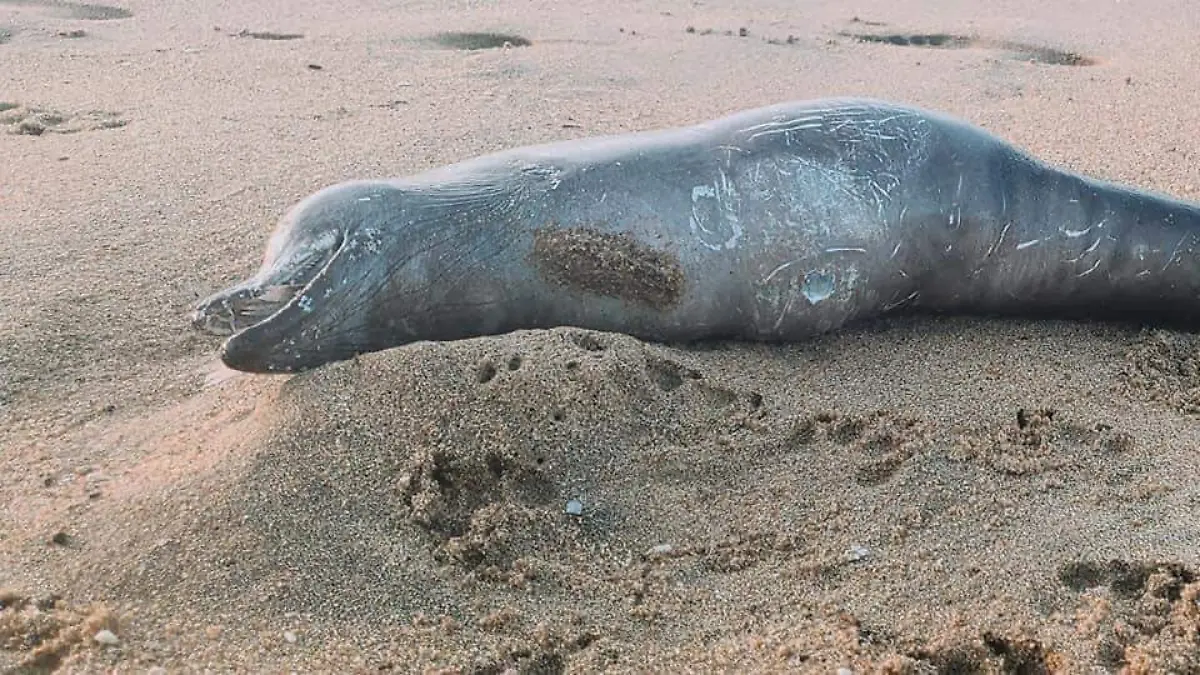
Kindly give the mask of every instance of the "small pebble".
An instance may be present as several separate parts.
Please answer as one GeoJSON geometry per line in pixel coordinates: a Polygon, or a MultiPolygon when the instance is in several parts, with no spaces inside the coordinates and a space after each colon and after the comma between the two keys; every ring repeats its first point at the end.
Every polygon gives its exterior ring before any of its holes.
{"type": "Polygon", "coordinates": [[[292,644],[296,643],[298,638],[295,632],[291,630],[284,630],[283,635],[284,639],[287,643],[292,644]]]}
{"type": "Polygon", "coordinates": [[[665,543],[663,544],[655,545],[648,550],[646,555],[649,557],[656,556],[663,556],[668,555],[673,552],[674,548],[672,544],[665,543]]]}
{"type": "Polygon", "coordinates": [[[17,127],[17,133],[26,135],[39,136],[45,132],[45,126],[34,120],[27,119],[20,122],[17,127]]]}
{"type": "Polygon", "coordinates": [[[578,517],[583,515],[583,505],[581,501],[577,499],[570,499],[565,506],[565,514],[578,517]]]}
{"type": "Polygon", "coordinates": [[[859,562],[865,559],[869,556],[870,552],[868,548],[857,544],[850,547],[844,554],[846,559],[850,562],[859,562]]]}
{"type": "Polygon", "coordinates": [[[849,668],[842,667],[837,670],[837,675],[855,675],[855,671],[849,668]]]}
{"type": "Polygon", "coordinates": [[[94,634],[93,639],[99,644],[107,646],[114,646],[119,644],[119,638],[111,631],[107,629],[103,629],[94,634]]]}

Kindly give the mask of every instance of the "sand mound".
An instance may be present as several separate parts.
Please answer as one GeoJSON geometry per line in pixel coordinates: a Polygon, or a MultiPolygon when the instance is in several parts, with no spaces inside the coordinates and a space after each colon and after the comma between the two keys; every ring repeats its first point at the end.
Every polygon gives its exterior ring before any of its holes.
{"type": "Polygon", "coordinates": [[[444,344],[422,344],[363,357],[264,386],[262,378],[236,378],[223,385],[222,411],[239,395],[248,408],[191,428],[191,443],[210,449],[193,473],[109,503],[86,528],[122,530],[123,544],[89,552],[88,588],[121,606],[129,652],[148,663],[227,661],[232,645],[246,645],[249,666],[457,667],[466,672],[550,672],[722,666],[760,671],[848,667],[906,672],[1195,667],[1197,567],[1200,533],[1188,506],[1196,500],[1194,426],[1163,401],[1175,379],[1156,376],[1171,358],[1183,363],[1195,353],[1182,336],[1076,324],[1002,323],[912,320],[797,347],[726,346],[689,350],[650,345],[622,336],[566,329],[444,344]],[[952,397],[912,388],[906,380],[925,370],[942,373],[952,397]]]}

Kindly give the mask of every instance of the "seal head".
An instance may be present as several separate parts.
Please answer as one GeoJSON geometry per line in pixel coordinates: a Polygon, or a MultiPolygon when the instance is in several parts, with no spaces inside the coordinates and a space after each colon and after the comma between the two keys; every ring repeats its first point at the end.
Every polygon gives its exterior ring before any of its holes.
{"type": "Polygon", "coordinates": [[[303,368],[315,352],[321,354],[320,360],[348,358],[368,349],[360,325],[365,318],[354,299],[367,287],[387,281],[372,265],[352,264],[355,259],[378,251],[383,241],[379,221],[388,211],[393,219],[398,213],[393,206],[381,203],[395,200],[395,189],[382,183],[352,182],[321,190],[295,206],[283,217],[272,236],[259,271],[249,279],[202,301],[192,313],[192,323],[197,330],[228,338],[221,349],[221,359],[232,368],[256,372],[288,371],[303,368]],[[323,306],[322,312],[313,311],[319,301],[323,306]]]}
{"type": "Polygon", "coordinates": [[[507,289],[503,283],[480,283],[470,272],[482,262],[463,252],[497,249],[494,240],[487,246],[471,246],[471,220],[499,216],[485,207],[496,204],[492,192],[475,185],[447,186],[434,190],[387,181],[357,181],[330,186],[301,201],[283,217],[271,238],[260,270],[247,280],[200,302],[192,313],[192,325],[202,332],[227,337],[219,352],[223,362],[233,369],[258,373],[293,372],[420,339],[453,339],[495,329],[505,318],[499,307],[507,289]]]}

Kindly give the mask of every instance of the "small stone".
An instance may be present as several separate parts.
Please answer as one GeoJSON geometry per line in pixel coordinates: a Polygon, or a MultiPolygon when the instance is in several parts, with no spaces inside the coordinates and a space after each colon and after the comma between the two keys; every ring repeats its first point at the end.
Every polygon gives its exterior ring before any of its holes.
{"type": "Polygon", "coordinates": [[[20,122],[17,126],[16,133],[24,135],[40,136],[46,131],[45,126],[35,120],[27,119],[20,122]]]}
{"type": "Polygon", "coordinates": [[[577,517],[582,516],[583,512],[583,505],[581,501],[577,499],[572,499],[567,502],[564,510],[566,514],[577,517]]]}
{"type": "Polygon", "coordinates": [[[205,630],[206,637],[210,640],[216,640],[220,638],[222,634],[223,630],[221,626],[217,625],[209,625],[205,630]]]}
{"type": "Polygon", "coordinates": [[[837,675],[855,675],[855,671],[849,668],[842,667],[837,670],[837,675]]]}
{"type": "Polygon", "coordinates": [[[70,537],[65,531],[57,531],[51,538],[51,543],[60,546],[67,546],[70,542],[70,537]]]}
{"type": "Polygon", "coordinates": [[[859,562],[867,558],[870,554],[870,550],[866,547],[861,545],[856,544],[852,546],[845,552],[844,556],[848,562],[859,562]]]}
{"type": "Polygon", "coordinates": [[[660,557],[670,555],[674,550],[674,546],[668,543],[656,545],[647,550],[646,557],[660,557]]]}
{"type": "Polygon", "coordinates": [[[296,643],[298,638],[296,633],[291,630],[285,630],[283,633],[283,637],[286,642],[290,644],[296,643]]]}
{"type": "Polygon", "coordinates": [[[36,600],[35,604],[39,610],[48,612],[54,609],[62,598],[62,596],[57,594],[49,594],[49,595],[41,597],[36,600]]]}
{"type": "Polygon", "coordinates": [[[120,640],[113,632],[107,629],[102,629],[93,636],[93,639],[98,643],[105,646],[115,646],[119,644],[120,640]]]}

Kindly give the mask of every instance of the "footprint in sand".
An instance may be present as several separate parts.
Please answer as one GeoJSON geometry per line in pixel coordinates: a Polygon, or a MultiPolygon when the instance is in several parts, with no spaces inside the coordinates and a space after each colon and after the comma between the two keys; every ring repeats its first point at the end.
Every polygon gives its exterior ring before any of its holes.
{"type": "Polygon", "coordinates": [[[37,136],[52,133],[65,134],[96,130],[120,128],[129,122],[117,113],[101,111],[90,111],[73,114],[68,114],[49,109],[26,106],[14,103],[0,102],[0,127],[6,127],[10,134],[37,136]]]}
{"type": "MultiPolygon", "coordinates": [[[[1090,66],[1099,63],[1096,59],[1073,52],[1015,41],[998,40],[936,32],[919,33],[850,32],[844,31],[837,34],[842,37],[850,38],[862,43],[874,43],[895,46],[934,49],[973,49],[996,50],[1008,52],[1015,59],[1050,65],[1073,66],[1090,66]]],[[[740,28],[736,31],[730,30],[699,29],[689,25],[684,32],[691,34],[748,37],[750,32],[745,28],[740,28]]],[[[782,38],[769,37],[763,39],[770,45],[793,45],[801,43],[801,39],[793,35],[782,38]]],[[[867,21],[855,17],[851,22],[862,26],[881,28],[887,25],[881,22],[867,21]]]]}
{"type": "Polygon", "coordinates": [[[441,32],[425,40],[430,44],[444,48],[468,51],[522,47],[530,46],[532,42],[523,36],[485,32],[441,32]]]}
{"type": "Polygon", "coordinates": [[[291,33],[282,33],[270,31],[252,31],[244,29],[229,35],[236,38],[245,38],[269,41],[287,41],[305,38],[303,34],[291,33]]]}
{"type": "Polygon", "coordinates": [[[996,40],[943,33],[859,33],[843,32],[838,35],[855,39],[859,42],[883,44],[904,47],[914,47],[932,49],[989,49],[1009,52],[1015,59],[1050,65],[1073,66],[1089,66],[1098,63],[1095,59],[1073,52],[1019,42],[996,40]]]}

